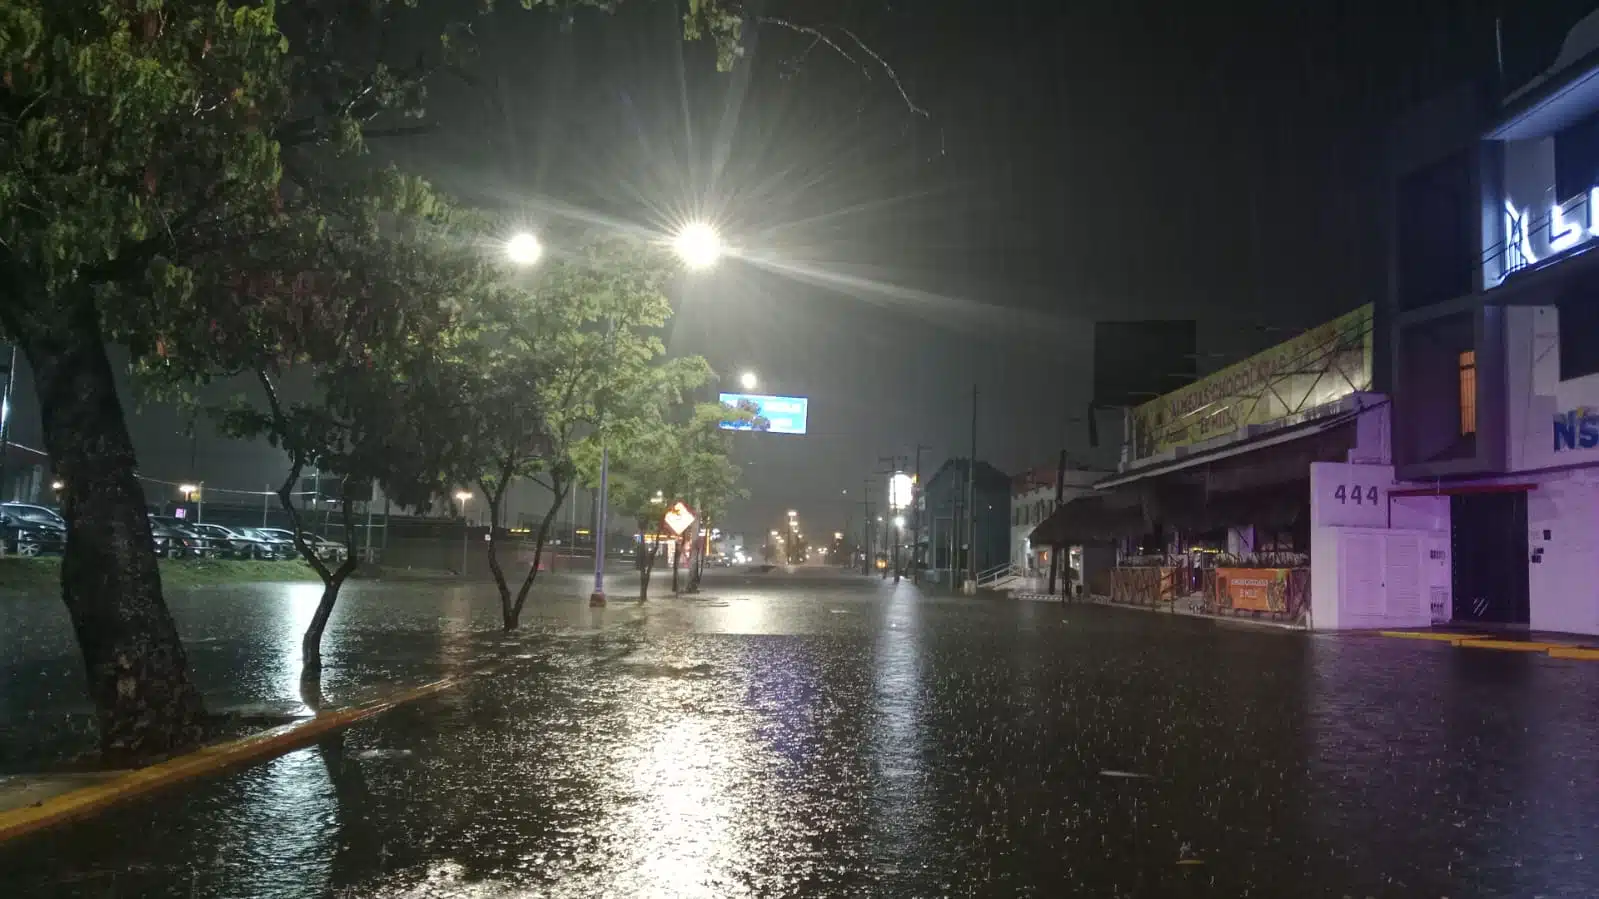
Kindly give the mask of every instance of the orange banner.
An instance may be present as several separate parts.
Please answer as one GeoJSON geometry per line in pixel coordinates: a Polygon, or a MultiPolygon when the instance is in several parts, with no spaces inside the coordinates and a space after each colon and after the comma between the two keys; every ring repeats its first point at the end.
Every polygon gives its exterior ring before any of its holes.
{"type": "Polygon", "coordinates": [[[1285,612],[1287,607],[1288,569],[1230,568],[1217,568],[1216,572],[1218,605],[1223,608],[1269,612],[1285,612]]]}

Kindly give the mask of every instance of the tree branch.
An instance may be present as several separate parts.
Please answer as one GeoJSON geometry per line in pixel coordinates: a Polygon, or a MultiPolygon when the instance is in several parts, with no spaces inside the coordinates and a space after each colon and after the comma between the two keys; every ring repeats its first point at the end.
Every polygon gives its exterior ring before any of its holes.
{"type": "MultiPolygon", "coordinates": [[[[832,27],[846,36],[887,76],[910,112],[923,117],[930,117],[929,113],[914,102],[904,87],[895,69],[850,29],[836,25],[832,27]]],[[[800,24],[778,17],[763,16],[755,18],[756,22],[784,28],[813,38],[812,47],[818,40],[857,67],[868,80],[872,79],[871,69],[842,48],[840,44],[815,27],[800,24]]]]}

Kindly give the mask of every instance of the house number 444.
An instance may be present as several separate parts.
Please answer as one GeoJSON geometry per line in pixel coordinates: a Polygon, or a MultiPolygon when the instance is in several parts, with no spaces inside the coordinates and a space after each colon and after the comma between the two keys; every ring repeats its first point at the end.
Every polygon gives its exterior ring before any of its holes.
{"type": "Polygon", "coordinates": [[[1357,505],[1378,505],[1378,491],[1375,485],[1364,487],[1357,485],[1339,485],[1334,492],[1334,498],[1341,504],[1353,503],[1357,505]]]}

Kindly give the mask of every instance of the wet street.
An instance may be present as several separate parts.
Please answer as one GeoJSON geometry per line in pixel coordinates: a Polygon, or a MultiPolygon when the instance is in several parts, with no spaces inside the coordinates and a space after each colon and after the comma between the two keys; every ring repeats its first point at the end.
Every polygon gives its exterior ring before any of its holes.
{"type": "MultiPolygon", "coordinates": [[[[1372,637],[1317,637],[1099,607],[923,596],[910,586],[836,575],[721,576],[708,580],[706,596],[591,609],[557,594],[538,601],[523,635],[500,636],[487,590],[366,585],[352,592],[329,630],[328,694],[350,697],[371,683],[411,683],[499,661],[497,672],[352,728],[338,739],[0,847],[4,896],[164,897],[1309,896],[1480,897],[1593,896],[1599,876],[1599,665],[1372,637]]],[[[294,713],[297,633],[315,600],[278,585],[179,596],[173,603],[211,707],[267,707],[294,713]]],[[[5,771],[85,741],[64,615],[3,598],[5,771]]]]}

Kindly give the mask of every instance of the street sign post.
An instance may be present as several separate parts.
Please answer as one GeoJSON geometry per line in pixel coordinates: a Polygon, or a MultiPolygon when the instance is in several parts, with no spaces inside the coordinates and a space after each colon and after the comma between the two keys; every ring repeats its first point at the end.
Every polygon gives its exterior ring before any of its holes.
{"type": "Polygon", "coordinates": [[[664,517],[664,522],[674,535],[679,537],[696,521],[696,515],[681,501],[677,501],[669,508],[664,517]]]}

